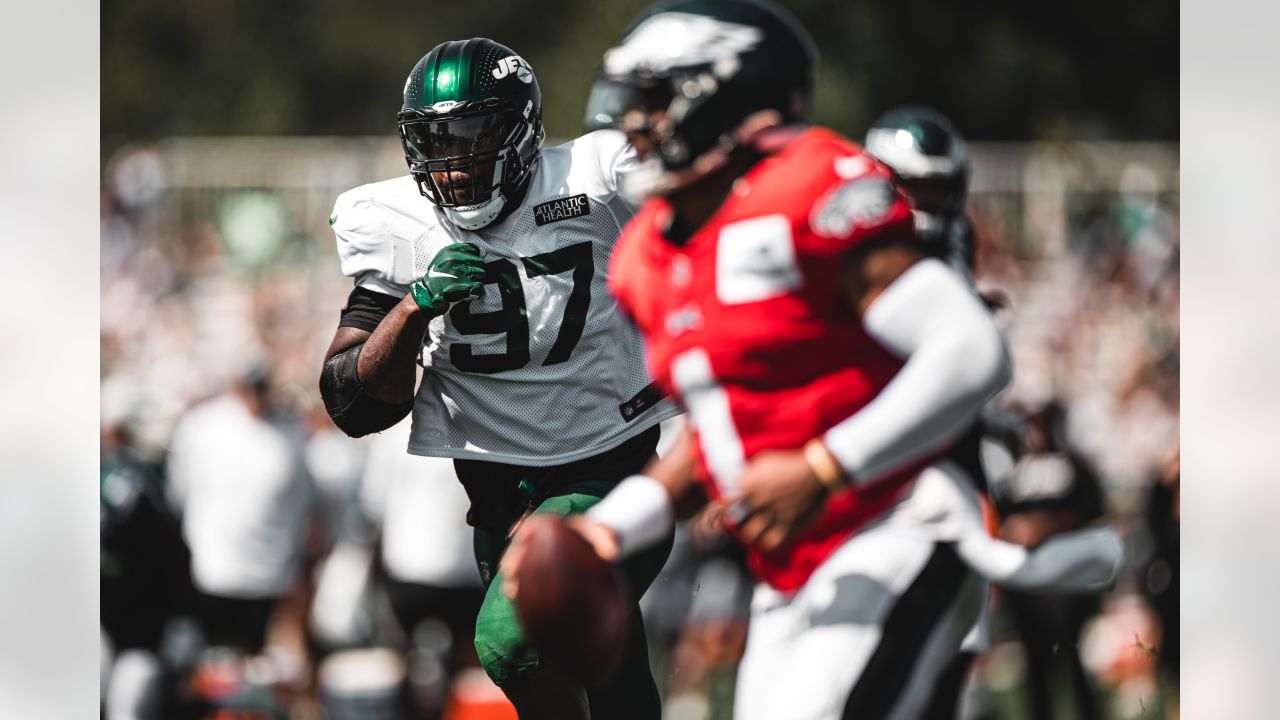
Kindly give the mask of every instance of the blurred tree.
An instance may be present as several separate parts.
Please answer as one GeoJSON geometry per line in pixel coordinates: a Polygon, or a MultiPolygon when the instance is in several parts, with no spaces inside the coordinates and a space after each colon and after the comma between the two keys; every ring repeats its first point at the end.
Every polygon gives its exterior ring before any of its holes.
{"type": "MultiPolygon", "coordinates": [[[[485,35],[507,44],[529,60],[542,82],[548,134],[561,137],[577,134],[588,87],[601,55],[648,0],[551,0],[522,4],[480,0],[432,4],[403,0],[355,3],[332,0],[203,0],[189,4],[155,0],[106,0],[102,5],[102,157],[127,140],[172,135],[391,134],[405,74],[426,51],[443,40],[485,35]]],[[[951,116],[974,139],[1096,138],[1170,140],[1178,138],[1178,6],[1166,0],[1137,0],[1127,3],[1086,0],[1065,4],[1026,3],[1009,0],[958,3],[935,0],[871,1],[794,0],[787,4],[815,36],[822,53],[815,120],[856,136],[884,109],[899,102],[929,102],[951,116]]]]}

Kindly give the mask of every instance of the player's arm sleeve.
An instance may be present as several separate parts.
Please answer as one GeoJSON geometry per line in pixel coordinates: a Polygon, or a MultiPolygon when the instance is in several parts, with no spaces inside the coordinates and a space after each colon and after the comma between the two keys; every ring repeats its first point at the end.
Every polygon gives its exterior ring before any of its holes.
{"type": "Polygon", "coordinates": [[[359,437],[388,429],[407,416],[412,410],[414,402],[412,397],[402,403],[389,403],[371,395],[366,389],[358,374],[359,357],[366,345],[362,342],[335,354],[324,363],[319,383],[320,393],[329,416],[336,426],[351,437],[359,437]]]}
{"type": "Polygon", "coordinates": [[[588,518],[612,529],[618,542],[619,552],[624,557],[658,542],[670,534],[678,518],[692,516],[693,512],[705,505],[705,498],[695,476],[695,454],[697,445],[690,427],[686,425],[680,428],[677,438],[664,455],[650,462],[643,474],[632,475],[621,482],[601,501],[587,511],[588,518]]]}
{"type": "Polygon", "coordinates": [[[1094,527],[1055,535],[1034,548],[1028,548],[991,537],[981,532],[969,533],[956,544],[957,552],[968,565],[985,578],[1004,587],[1017,590],[1047,592],[1086,592],[1106,589],[1114,582],[1123,558],[1122,544],[1115,530],[1108,527],[1094,527]]]}
{"type": "Polygon", "coordinates": [[[357,285],[350,294],[342,310],[339,323],[339,327],[352,327],[372,332],[400,301],[397,296],[366,287],[357,285]]]}
{"type": "Polygon", "coordinates": [[[867,308],[862,321],[866,330],[880,344],[906,361],[900,370],[869,404],[825,433],[823,442],[857,485],[872,482],[942,449],[974,418],[982,406],[1006,386],[1011,378],[1011,360],[1003,337],[992,316],[958,276],[937,259],[922,259],[912,265],[883,290],[867,308]]]}

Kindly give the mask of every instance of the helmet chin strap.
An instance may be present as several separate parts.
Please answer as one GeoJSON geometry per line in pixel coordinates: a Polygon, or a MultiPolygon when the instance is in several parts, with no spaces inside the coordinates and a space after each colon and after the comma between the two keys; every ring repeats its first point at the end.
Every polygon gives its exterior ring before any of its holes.
{"type": "Polygon", "coordinates": [[[496,191],[490,199],[482,203],[471,206],[441,208],[452,223],[463,230],[479,230],[492,223],[501,213],[506,201],[500,190],[496,191]]]}

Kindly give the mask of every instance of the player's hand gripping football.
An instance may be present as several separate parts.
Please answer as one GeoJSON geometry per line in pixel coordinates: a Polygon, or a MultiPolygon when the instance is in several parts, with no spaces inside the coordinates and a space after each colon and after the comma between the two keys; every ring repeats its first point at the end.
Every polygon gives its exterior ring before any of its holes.
{"type": "MultiPolygon", "coordinates": [[[[606,562],[615,562],[619,556],[619,545],[617,536],[613,530],[582,515],[573,515],[562,519],[563,523],[586,539],[597,555],[606,562]]],[[[522,528],[513,538],[510,546],[503,556],[501,564],[501,569],[504,576],[503,593],[510,598],[517,598],[519,591],[520,570],[527,547],[527,532],[522,528]]]]}
{"type": "Polygon", "coordinates": [[[767,551],[773,550],[789,542],[818,517],[828,498],[829,490],[819,479],[801,450],[762,451],[751,459],[739,479],[740,492],[735,498],[726,498],[725,502],[731,507],[730,514],[737,521],[739,535],[745,541],[767,551]]]}
{"type": "Polygon", "coordinates": [[[454,243],[441,249],[431,260],[426,274],[409,287],[415,303],[430,317],[442,315],[453,303],[477,299],[482,291],[485,270],[482,250],[472,243],[454,243]]]}
{"type": "Polygon", "coordinates": [[[633,605],[617,567],[603,557],[617,558],[618,546],[612,531],[582,517],[563,518],[549,514],[533,514],[516,533],[502,563],[502,592],[512,599],[516,615],[530,643],[553,664],[588,688],[604,687],[617,671],[629,640],[629,628],[633,605]]]}

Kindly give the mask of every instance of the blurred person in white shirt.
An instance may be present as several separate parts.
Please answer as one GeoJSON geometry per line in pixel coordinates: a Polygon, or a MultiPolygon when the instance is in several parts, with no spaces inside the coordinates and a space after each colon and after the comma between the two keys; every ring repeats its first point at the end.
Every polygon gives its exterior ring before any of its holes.
{"type": "Polygon", "coordinates": [[[190,409],[175,429],[168,466],[171,500],[182,514],[182,530],[192,554],[192,580],[201,597],[199,612],[208,643],[255,654],[263,649],[271,613],[299,576],[313,495],[298,449],[281,430],[266,421],[268,380],[264,366],[258,364],[238,376],[228,391],[190,409]]]}
{"type": "Polygon", "coordinates": [[[394,617],[410,642],[410,677],[425,681],[412,683],[417,710],[429,716],[442,710],[449,682],[461,666],[479,666],[470,638],[474,636],[476,618],[484,595],[472,549],[472,529],[465,521],[469,500],[456,475],[451,459],[420,456],[406,452],[411,423],[406,419],[375,437],[369,449],[359,497],[365,513],[380,527],[381,574],[394,617]]]}

